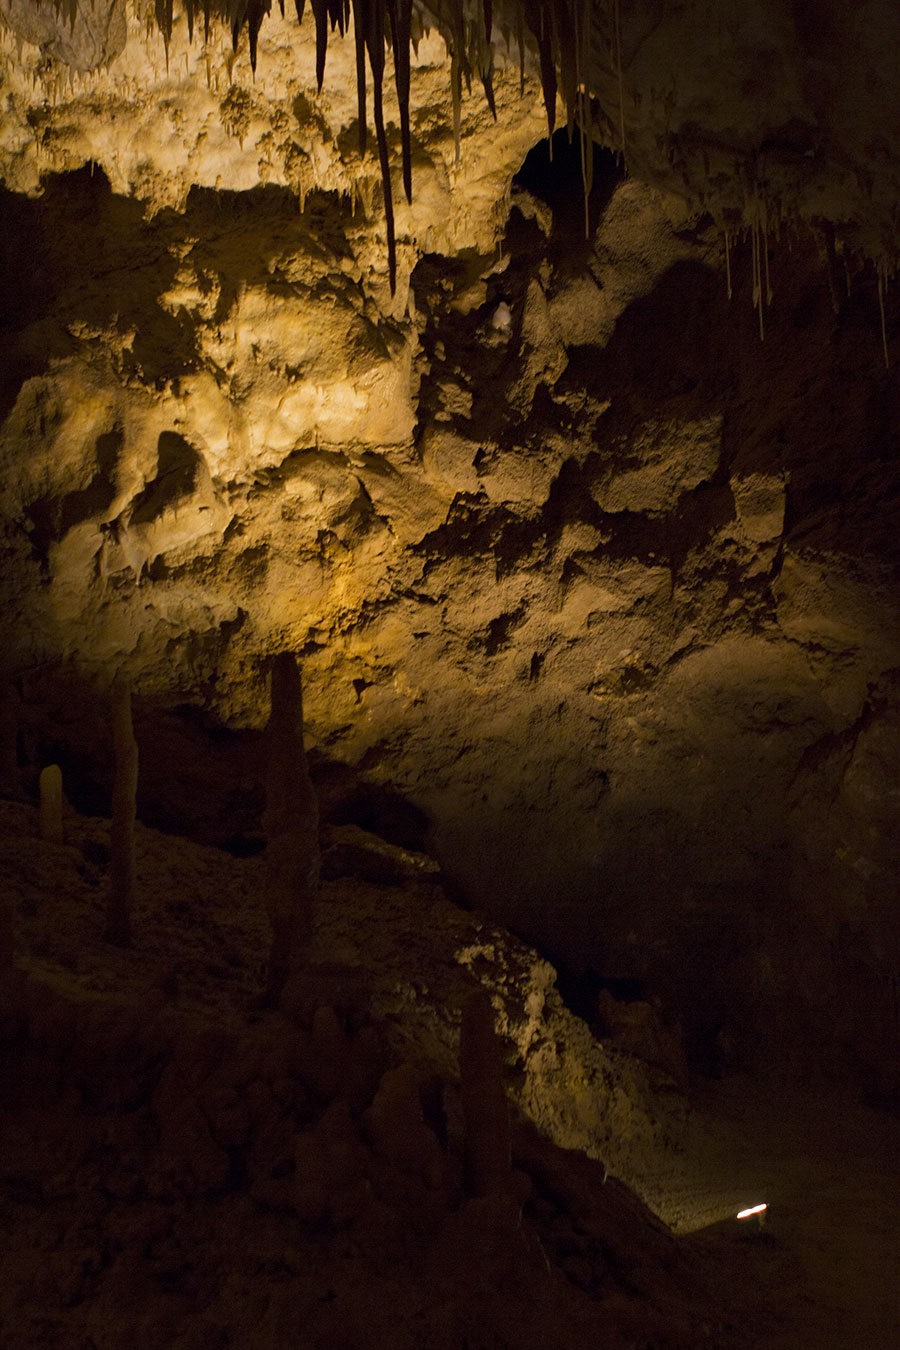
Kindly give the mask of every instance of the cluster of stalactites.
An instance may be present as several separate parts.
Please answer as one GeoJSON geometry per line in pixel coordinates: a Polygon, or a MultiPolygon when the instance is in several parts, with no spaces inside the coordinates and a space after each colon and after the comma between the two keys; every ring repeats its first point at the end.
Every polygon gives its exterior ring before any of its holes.
{"type": "MultiPolygon", "coordinates": [[[[320,91],[325,77],[328,36],[348,32],[352,15],[355,39],[360,153],[366,150],[368,79],[372,80],[372,113],[383,185],[391,293],[396,286],[396,247],[389,156],[382,109],[386,46],[391,48],[400,118],[402,177],[407,201],[412,199],[410,128],[410,55],[419,34],[433,22],[446,41],[450,55],[453,128],[458,160],[463,81],[470,91],[473,73],[480,79],[490,110],[496,116],[493,87],[493,0],[434,0],[427,13],[413,13],[413,0],[309,0],[316,28],[317,81],[320,91]]],[[[597,111],[590,84],[598,75],[616,79],[619,86],[619,128],[604,127],[604,138],[618,140],[624,153],[624,127],[619,46],[619,0],[516,0],[499,25],[507,42],[519,45],[520,85],[524,90],[526,46],[536,46],[550,136],[555,128],[557,99],[561,95],[571,133],[577,125],[581,137],[585,196],[590,192],[592,157],[588,147],[596,127],[597,111]]],[[[191,39],[199,15],[207,38],[212,18],[229,23],[235,48],[243,29],[247,30],[251,65],[255,72],[259,31],[273,0],[183,0],[191,39]]],[[[155,0],[155,20],[168,44],[173,24],[173,0],[155,0]]],[[[59,11],[73,18],[77,0],[56,0],[59,11]]],[[[298,22],[303,20],[306,0],[294,0],[298,22]]],[[[283,17],[285,0],[278,0],[283,17]]]]}
{"type": "MultiPolygon", "coordinates": [[[[365,153],[367,138],[367,98],[369,71],[372,79],[372,113],[382,177],[391,292],[396,286],[396,249],[390,167],[383,112],[383,93],[386,47],[392,52],[400,119],[402,176],[406,200],[412,200],[410,128],[410,54],[422,32],[435,25],[446,41],[451,60],[451,92],[454,139],[458,161],[463,81],[470,92],[473,73],[479,77],[490,110],[496,117],[493,86],[493,0],[429,0],[414,13],[412,0],[309,0],[316,29],[317,82],[320,91],[324,82],[328,39],[335,31],[343,38],[352,20],[355,38],[360,153],[365,153]]],[[[519,46],[520,86],[524,91],[526,47],[536,48],[550,137],[555,129],[557,98],[563,99],[570,135],[577,126],[581,139],[586,211],[592,171],[591,139],[598,138],[625,151],[624,105],[621,70],[619,0],[514,0],[499,18],[498,29],[508,43],[519,46]],[[599,80],[618,85],[618,124],[599,113],[593,86],[599,80]]],[[[242,32],[247,31],[251,66],[255,73],[259,30],[273,0],[182,0],[191,40],[200,15],[206,40],[213,20],[229,25],[235,50],[242,32]]],[[[174,21],[173,0],[155,0],[153,17],[168,47],[174,21]]],[[[54,0],[56,10],[72,26],[79,0],[54,0]]],[[[303,21],[306,0],[294,0],[298,23],[303,21]]],[[[277,0],[283,17],[285,0],[277,0]]]]}

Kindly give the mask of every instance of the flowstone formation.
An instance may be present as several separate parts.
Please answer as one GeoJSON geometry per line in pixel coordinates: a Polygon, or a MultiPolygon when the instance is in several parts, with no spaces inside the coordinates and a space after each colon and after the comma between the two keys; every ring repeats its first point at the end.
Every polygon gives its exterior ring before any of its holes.
{"type": "Polygon", "coordinates": [[[330,40],[321,95],[314,28],[270,14],[259,29],[255,80],[248,45],[214,24],[207,42],[176,14],[168,46],[134,9],[39,30],[7,4],[1,127],[6,358],[1,378],[4,672],[22,698],[19,759],[79,765],[83,797],[104,783],[94,691],[113,667],[132,681],[151,735],[138,812],[217,843],[257,833],[238,756],[223,774],[226,750],[265,721],[265,659],[278,650],[301,654],[311,750],[401,794],[428,815],[439,860],[460,893],[600,981],[628,981],[681,1016],[695,1063],[725,1064],[776,1031],[878,1059],[862,1069],[869,1087],[889,1097],[895,1034],[897,711],[897,385],[883,358],[895,356],[890,206],[897,198],[887,76],[896,16],[892,6],[839,7],[819,26],[806,4],[628,6],[600,7],[592,124],[611,149],[587,154],[557,133],[553,169],[526,158],[547,124],[539,60],[526,35],[523,95],[514,15],[496,14],[492,85],[497,121],[477,88],[461,102],[459,162],[453,138],[453,61],[437,33],[422,37],[410,71],[411,205],[402,193],[401,114],[385,75],[386,134],[395,170],[396,283],[392,291],[379,157],[360,154],[355,37],[330,40]]]}

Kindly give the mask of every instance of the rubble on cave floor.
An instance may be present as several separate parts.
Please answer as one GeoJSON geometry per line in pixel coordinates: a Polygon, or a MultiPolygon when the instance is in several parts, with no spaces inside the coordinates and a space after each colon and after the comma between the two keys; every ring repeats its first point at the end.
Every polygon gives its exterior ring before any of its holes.
{"type": "Polygon", "coordinates": [[[137,827],[138,893],[131,950],[102,941],[109,822],[67,814],[64,845],[39,840],[36,810],[3,800],[0,804],[0,876],[16,920],[16,965],[0,986],[0,1229],[3,1235],[0,1341],[17,1347],[301,1347],[305,1350],[434,1350],[572,1347],[835,1347],[858,1320],[872,1347],[892,1345],[888,1295],[877,1287],[889,1248],[892,1121],[853,1116],[843,1134],[828,1135],[829,1108],[811,1105],[787,1127],[793,1096],[768,1101],[749,1080],[707,1087],[699,1109],[692,1109],[673,1078],[603,1044],[561,1002],[550,963],[504,931],[448,903],[427,860],[345,830],[326,862],[312,968],[277,1012],[259,1007],[268,943],[261,858],[244,858],[137,827]],[[460,1008],[479,985],[489,995],[503,1048],[512,1114],[513,1181],[507,1193],[478,1198],[466,1193],[458,1057],[460,1008]],[[769,1230],[737,1232],[734,1209],[764,1192],[775,1202],[769,1230]],[[868,1295],[842,1252],[867,1240],[868,1295]]]}

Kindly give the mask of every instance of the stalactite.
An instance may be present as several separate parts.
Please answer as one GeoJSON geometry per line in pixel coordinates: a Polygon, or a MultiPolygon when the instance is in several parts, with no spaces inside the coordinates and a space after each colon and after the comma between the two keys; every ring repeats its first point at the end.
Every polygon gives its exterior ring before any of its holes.
{"type": "Polygon", "coordinates": [[[613,30],[615,37],[615,75],[619,88],[619,138],[622,148],[622,163],[625,163],[627,158],[625,144],[625,87],[622,76],[622,11],[618,0],[613,0],[613,30]]]}
{"type": "Polygon", "coordinates": [[[756,269],[756,276],[754,286],[754,295],[758,316],[760,341],[765,342],[765,331],[763,297],[760,262],[760,236],[758,228],[754,226],[755,265],[756,269]]]}
{"type": "Polygon", "coordinates": [[[537,41],[539,57],[541,85],[547,118],[548,136],[551,142],[551,158],[552,156],[552,138],[556,125],[556,105],[558,89],[557,75],[553,55],[551,37],[551,24],[544,6],[538,6],[537,31],[533,31],[537,41]]]}
{"type": "Polygon", "coordinates": [[[310,940],[319,876],[318,808],[304,749],[301,675],[293,654],[283,653],[276,657],[271,668],[271,707],[266,739],[268,762],[264,823],[266,832],[266,903],[272,929],[266,996],[269,1002],[277,1003],[289,976],[300,966],[310,940]]]}
{"type": "Polygon", "coordinates": [[[395,70],[395,80],[401,123],[401,154],[404,189],[408,204],[412,202],[411,149],[409,107],[411,76],[410,61],[412,0],[389,0],[388,9],[390,19],[395,70]]]}
{"type": "Polygon", "coordinates": [[[155,14],[157,26],[163,36],[166,48],[168,63],[168,45],[170,41],[173,21],[173,5],[172,0],[155,0],[155,14]]]}
{"type": "Polygon", "coordinates": [[[461,75],[459,59],[455,46],[451,52],[451,71],[450,75],[451,85],[452,120],[455,157],[455,164],[459,165],[460,151],[461,109],[461,75]]]}
{"type": "Polygon", "coordinates": [[[492,42],[493,20],[493,9],[492,0],[483,0],[480,12],[480,18],[475,21],[475,41],[477,52],[477,64],[484,94],[493,118],[497,119],[496,105],[493,87],[493,47],[492,42]]]}
{"type": "Polygon", "coordinates": [[[576,29],[566,3],[551,6],[550,17],[550,30],[551,50],[554,66],[558,71],[559,86],[566,112],[567,128],[571,137],[574,121],[581,74],[579,67],[579,48],[576,29]]]}
{"type": "MultiPolygon", "coordinates": [[[[765,341],[765,308],[771,305],[774,295],[770,276],[769,253],[769,209],[766,201],[755,190],[745,204],[744,219],[747,223],[744,228],[744,238],[749,232],[751,248],[752,303],[757,312],[760,340],[765,341]]],[[[730,260],[726,257],[729,270],[729,295],[730,291],[730,260]]]]}
{"type": "Polygon", "coordinates": [[[455,163],[459,164],[460,154],[462,84],[464,76],[468,86],[470,82],[470,70],[467,57],[466,28],[463,5],[465,0],[449,0],[450,8],[449,26],[450,30],[449,46],[451,59],[451,69],[450,76],[453,132],[455,156],[455,163]]]}
{"type": "Polygon", "coordinates": [[[132,914],[135,886],[134,828],[136,816],[136,799],[138,776],[138,747],[134,736],[130,687],[120,680],[114,687],[112,694],[112,731],[114,755],[114,776],[110,841],[110,870],[106,936],[109,941],[124,946],[130,943],[132,914]]]}
{"type": "Polygon", "coordinates": [[[320,93],[323,85],[327,49],[328,34],[327,23],[327,0],[311,0],[311,6],[315,24],[316,36],[316,74],[317,87],[320,93]]]}
{"type": "MultiPolygon", "coordinates": [[[[524,93],[526,47],[530,36],[537,48],[541,86],[552,153],[558,93],[563,99],[570,135],[577,125],[581,143],[586,228],[590,228],[587,198],[592,188],[594,123],[592,76],[598,71],[616,84],[618,128],[609,114],[602,112],[607,135],[618,142],[624,162],[627,158],[622,12],[621,0],[608,0],[600,7],[587,0],[520,0],[516,7],[514,42],[518,45],[520,93],[524,93]],[[596,55],[602,41],[608,51],[609,66],[596,55]]],[[[385,45],[391,47],[399,112],[403,187],[408,202],[412,200],[410,109],[411,78],[410,49],[415,48],[426,21],[413,14],[412,0],[311,0],[315,31],[317,88],[323,89],[329,32],[345,33],[352,17],[355,34],[360,153],[365,153],[367,141],[367,62],[372,81],[372,107],[384,201],[390,287],[395,294],[397,265],[393,194],[383,104],[385,45]]],[[[490,109],[496,115],[493,87],[493,0],[440,0],[435,17],[450,50],[452,119],[456,163],[460,154],[462,83],[470,89],[473,65],[478,72],[490,109]]],[[[234,48],[246,27],[251,67],[256,70],[259,28],[271,8],[271,0],[220,0],[213,11],[212,0],[199,0],[204,20],[204,43],[208,43],[211,14],[220,14],[229,22],[234,48]]],[[[745,213],[753,253],[753,301],[758,313],[761,338],[765,333],[764,308],[773,301],[769,270],[767,205],[755,195],[745,213]]],[[[167,68],[173,23],[173,0],[155,0],[152,22],[163,37],[167,68]]],[[[189,39],[193,39],[198,0],[185,0],[189,39]]],[[[54,0],[57,12],[74,15],[78,0],[54,0]]],[[[724,233],[729,296],[732,296],[729,231],[724,233]]],[[[306,0],[295,0],[297,22],[303,21],[306,0]]],[[[881,305],[885,280],[879,280],[881,305]]],[[[55,82],[48,91],[55,103],[55,82]]],[[[207,84],[213,83],[207,64],[207,84]]]]}
{"type": "Polygon", "coordinates": [[[41,840],[61,845],[64,841],[63,816],[63,795],[62,772],[57,764],[46,765],[39,776],[39,829],[41,840]]]}
{"type": "Polygon", "coordinates": [[[826,252],[827,274],[829,292],[833,313],[838,316],[841,306],[841,299],[839,292],[837,279],[838,269],[834,226],[832,222],[825,222],[823,226],[823,234],[826,252]]]}
{"type": "Polygon", "coordinates": [[[366,107],[365,33],[365,19],[363,0],[352,0],[356,63],[358,117],[358,145],[360,155],[365,154],[367,142],[366,107]]]}
{"type": "MultiPolygon", "coordinates": [[[[383,189],[391,292],[396,291],[396,247],[392,192],[383,107],[383,84],[386,42],[392,51],[399,110],[403,185],[408,202],[412,200],[410,119],[410,47],[415,48],[412,0],[310,0],[315,26],[317,88],[322,91],[330,30],[345,34],[352,13],[355,30],[360,153],[366,152],[366,57],[373,81],[373,114],[383,189]]],[[[537,45],[549,138],[555,130],[557,93],[560,84],[570,130],[577,121],[582,139],[585,194],[589,195],[592,167],[589,149],[593,137],[588,64],[595,15],[588,0],[525,0],[517,7],[515,40],[519,49],[520,94],[525,89],[525,56],[528,32],[537,45]]],[[[477,69],[491,113],[496,116],[493,82],[493,0],[449,0],[446,6],[438,4],[438,26],[444,26],[451,57],[451,88],[455,153],[458,164],[460,147],[462,82],[470,89],[473,64],[477,69]]],[[[203,18],[203,42],[208,44],[212,14],[221,15],[229,24],[234,51],[245,28],[247,32],[251,69],[256,72],[259,28],[271,9],[271,0],[221,0],[213,10],[212,0],[199,0],[203,18]]],[[[619,0],[612,0],[610,45],[618,84],[621,150],[625,154],[624,88],[621,55],[621,21],[619,0]]],[[[173,24],[173,0],[154,0],[153,14],[147,20],[148,34],[153,25],[162,36],[167,72],[173,24]]],[[[184,0],[189,39],[193,42],[198,0],[184,0]]],[[[58,13],[74,16],[78,0],[53,0],[58,13]]],[[[295,0],[297,23],[303,22],[306,0],[295,0]]],[[[207,64],[207,85],[213,84],[207,64]]],[[[282,16],[285,2],[278,0],[282,16]]]]}
{"type": "Polygon", "coordinates": [[[373,112],[383,188],[385,220],[387,237],[390,291],[393,297],[396,290],[396,250],[393,205],[389,158],[384,121],[383,102],[384,44],[385,0],[370,0],[369,21],[366,32],[366,43],[373,80],[373,112]]]}

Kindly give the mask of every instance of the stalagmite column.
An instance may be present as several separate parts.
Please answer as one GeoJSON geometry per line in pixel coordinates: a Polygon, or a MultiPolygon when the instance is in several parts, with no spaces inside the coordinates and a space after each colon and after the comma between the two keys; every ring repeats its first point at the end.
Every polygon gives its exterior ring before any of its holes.
{"type": "Polygon", "coordinates": [[[283,653],[276,657],[271,668],[271,709],[267,732],[268,769],[264,821],[266,833],[266,902],[272,928],[272,936],[266,992],[268,1001],[278,1002],[288,976],[300,966],[312,934],[314,906],[319,877],[318,805],[308,768],[303,739],[302,679],[293,654],[283,653]]]}
{"type": "Polygon", "coordinates": [[[130,687],[117,681],[112,691],[112,728],[115,766],[114,775],[110,845],[110,883],[106,931],[107,940],[123,946],[130,944],[131,916],[135,885],[134,834],[138,772],[138,749],[133,730],[130,687]]]}
{"type": "MultiPolygon", "coordinates": [[[[0,792],[16,794],[19,784],[17,745],[18,722],[17,709],[18,701],[16,691],[11,682],[0,686],[0,792]]],[[[0,975],[11,969],[13,962],[14,936],[14,911],[13,900],[4,886],[0,891],[0,975]]]]}
{"type": "Polygon", "coordinates": [[[41,772],[39,780],[40,813],[39,818],[40,838],[46,841],[59,844],[64,843],[64,835],[62,814],[63,806],[63,796],[62,773],[58,765],[52,764],[45,767],[41,772]]]}
{"type": "Polygon", "coordinates": [[[10,894],[4,890],[0,897],[0,976],[12,968],[13,964],[14,944],[14,911],[13,902],[10,894]]]}
{"type": "Polygon", "coordinates": [[[14,684],[8,683],[4,688],[0,685],[0,792],[15,795],[19,789],[19,772],[17,748],[18,728],[18,697],[14,684]]]}
{"type": "Polygon", "coordinates": [[[478,1197],[501,1194],[509,1189],[512,1175],[510,1132],[508,1106],[503,1084],[500,1045],[495,1029],[493,1009],[488,994],[480,990],[471,996],[463,1007],[460,1044],[461,1095],[465,1126],[464,1184],[468,1195],[478,1197]]]}

